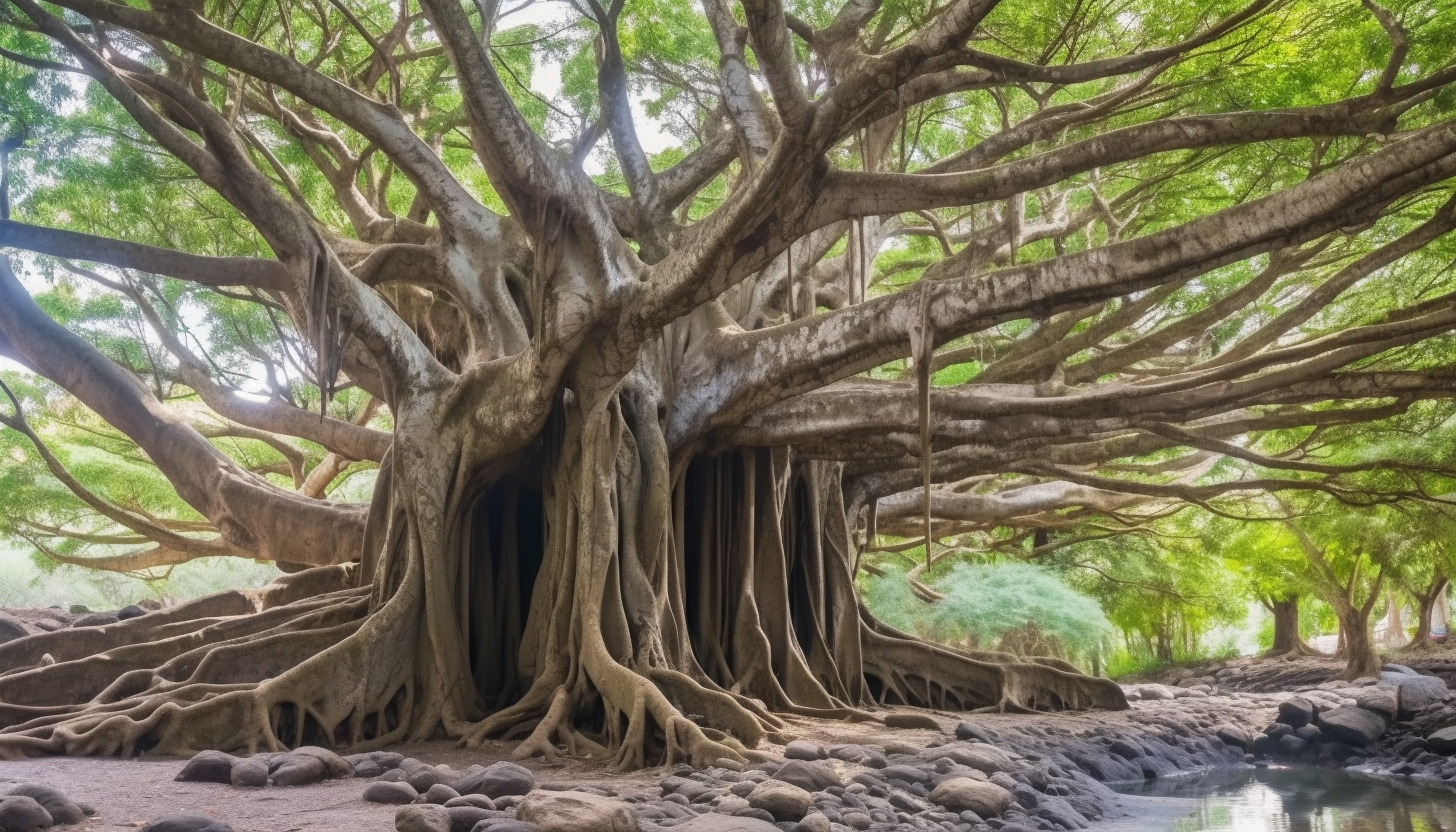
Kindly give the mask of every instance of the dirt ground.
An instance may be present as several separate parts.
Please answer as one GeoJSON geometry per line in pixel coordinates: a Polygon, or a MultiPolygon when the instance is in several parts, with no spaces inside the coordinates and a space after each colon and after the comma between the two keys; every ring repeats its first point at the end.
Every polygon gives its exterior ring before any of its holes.
{"type": "MultiPolygon", "coordinates": [[[[81,827],[53,827],[58,832],[133,829],[163,815],[175,813],[202,814],[225,821],[237,832],[386,832],[392,829],[396,807],[367,803],[361,799],[365,781],[341,780],[294,788],[243,789],[217,784],[174,782],[185,762],[182,758],[131,760],[47,757],[21,761],[0,761],[0,783],[42,783],[61,789],[71,800],[93,806],[98,813],[81,827]]],[[[565,789],[586,785],[603,787],[624,797],[656,795],[665,770],[652,769],[625,774],[614,773],[598,761],[564,758],[555,764],[533,759],[521,762],[537,774],[538,788],[565,789]]],[[[923,743],[936,736],[929,730],[890,730],[881,725],[861,725],[796,719],[798,733],[828,743],[882,743],[891,739],[923,743]]],[[[435,765],[447,764],[457,769],[509,759],[516,743],[492,743],[480,750],[466,750],[451,742],[429,742],[390,749],[435,765]]],[[[946,715],[941,721],[952,730],[957,721],[946,715]]],[[[759,749],[771,753],[783,749],[766,743],[759,749]]]]}
{"type": "MultiPolygon", "coordinates": [[[[0,761],[0,783],[39,782],[59,788],[74,801],[95,807],[97,815],[78,828],[54,827],[59,832],[134,829],[162,815],[174,813],[203,814],[223,821],[239,832],[391,832],[396,807],[363,802],[364,781],[342,780],[295,788],[238,789],[227,785],[173,782],[185,761],[181,759],[144,759],[39,758],[22,761],[0,761]]],[[[567,758],[556,763],[524,761],[537,775],[539,789],[566,789],[589,785],[604,788],[625,798],[657,796],[663,768],[623,774],[612,772],[602,762],[567,758]]],[[[925,729],[890,729],[880,724],[791,719],[793,735],[827,744],[883,744],[894,741],[922,745],[944,736],[925,729]]],[[[1127,713],[1099,712],[1025,716],[981,715],[967,718],[979,726],[996,730],[1041,730],[1054,726],[1074,731],[1123,723],[1152,704],[1146,703],[1127,713]]],[[[447,741],[393,747],[392,749],[434,765],[446,764],[458,769],[509,758],[515,743],[493,743],[481,750],[467,750],[447,741]]],[[[944,712],[921,712],[932,715],[950,732],[964,716],[944,712]]],[[[783,751],[782,747],[764,743],[759,750],[772,754],[783,751]]]]}

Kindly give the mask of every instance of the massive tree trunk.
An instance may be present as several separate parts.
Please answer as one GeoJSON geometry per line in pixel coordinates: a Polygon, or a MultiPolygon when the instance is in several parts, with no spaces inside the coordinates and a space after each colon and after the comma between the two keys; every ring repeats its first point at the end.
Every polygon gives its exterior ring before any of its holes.
{"type": "Polygon", "coordinates": [[[55,665],[33,666],[35,643],[68,640],[69,632],[0,646],[0,702],[27,709],[0,740],[0,752],[93,754],[186,753],[206,748],[250,751],[307,742],[366,748],[432,736],[440,728],[471,741],[529,733],[518,754],[609,753],[620,767],[734,758],[784,726],[773,712],[870,719],[864,708],[880,703],[964,710],[1016,710],[1126,706],[1116,683],[1082,675],[1063,662],[961,652],[925,644],[878,624],[856,600],[852,577],[860,548],[845,507],[842,464],[800,459],[788,448],[753,448],[673,455],[666,444],[657,383],[638,371],[618,386],[560,396],[535,439],[509,457],[480,452],[479,438],[424,409],[401,423],[394,451],[381,470],[360,563],[334,593],[349,603],[324,606],[312,598],[267,608],[271,624],[246,626],[230,618],[163,624],[151,616],[98,631],[148,657],[114,683],[114,656],[65,656],[55,665]],[[179,628],[191,651],[169,661],[156,661],[179,628]]]}

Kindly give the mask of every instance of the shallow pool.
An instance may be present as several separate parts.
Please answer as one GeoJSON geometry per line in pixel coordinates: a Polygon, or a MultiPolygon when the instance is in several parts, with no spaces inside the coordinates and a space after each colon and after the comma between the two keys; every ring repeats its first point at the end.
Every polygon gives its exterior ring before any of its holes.
{"type": "Polygon", "coordinates": [[[1395,785],[1358,778],[1341,770],[1309,769],[1256,769],[1249,771],[1216,773],[1196,778],[1184,778],[1119,789],[1129,795],[1190,799],[1189,813],[1165,827],[1174,832],[1456,832],[1456,792],[1440,789],[1395,785]]]}

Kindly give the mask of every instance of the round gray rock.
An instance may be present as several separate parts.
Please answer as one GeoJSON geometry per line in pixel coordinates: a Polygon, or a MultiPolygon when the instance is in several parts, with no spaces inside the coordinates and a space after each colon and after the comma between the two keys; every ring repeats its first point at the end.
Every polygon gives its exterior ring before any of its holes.
{"type": "Polygon", "coordinates": [[[191,758],[174,780],[181,782],[231,783],[231,769],[240,761],[238,757],[218,751],[203,751],[191,758]]]}
{"type": "Polygon", "coordinates": [[[823,746],[810,740],[793,740],[786,746],[784,755],[787,759],[794,760],[814,761],[825,758],[827,754],[823,746]]]}
{"type": "Polygon", "coordinates": [[[72,825],[84,822],[86,815],[85,811],[55,787],[39,784],[21,784],[2,790],[0,796],[28,797],[40,804],[51,817],[53,823],[57,825],[72,825]]]}
{"type": "Polygon", "coordinates": [[[983,818],[998,817],[1012,805],[1013,793],[996,784],[968,778],[953,778],[942,781],[930,794],[929,798],[932,802],[956,813],[970,811],[983,818]]]}
{"type": "Polygon", "coordinates": [[[480,771],[466,774],[455,782],[454,787],[461,795],[482,794],[493,799],[513,795],[527,795],[535,786],[535,777],[528,769],[510,762],[498,762],[480,771]]]}
{"type": "Polygon", "coordinates": [[[752,808],[763,810],[771,815],[778,821],[800,821],[808,811],[812,802],[812,795],[803,788],[778,780],[766,780],[754,787],[746,799],[752,808]]]}
{"type": "Polygon", "coordinates": [[[230,774],[230,781],[233,786],[245,788],[262,788],[268,784],[269,776],[269,767],[264,761],[256,759],[242,759],[233,765],[230,774]]]}
{"type": "Polygon", "coordinates": [[[185,814],[173,814],[160,817],[141,828],[141,832],[233,832],[231,827],[220,821],[206,816],[185,814]]]}
{"type": "Polygon", "coordinates": [[[41,804],[32,798],[25,796],[8,796],[0,799],[0,832],[34,832],[54,825],[53,819],[41,804]]]}
{"type": "Polygon", "coordinates": [[[461,797],[457,791],[446,784],[440,783],[432,786],[424,793],[423,798],[424,802],[433,804],[446,805],[450,800],[461,797]]]}
{"type": "Polygon", "coordinates": [[[419,796],[417,791],[406,782],[385,782],[381,781],[372,783],[366,787],[363,793],[363,799],[367,802],[390,805],[404,805],[413,804],[419,796]]]}

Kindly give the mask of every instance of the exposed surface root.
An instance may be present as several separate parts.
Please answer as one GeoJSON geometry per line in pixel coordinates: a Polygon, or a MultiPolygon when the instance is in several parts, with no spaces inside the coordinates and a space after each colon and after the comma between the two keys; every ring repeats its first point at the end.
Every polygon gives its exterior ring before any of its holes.
{"type": "Polygon", "coordinates": [[[1108,679],[1087,676],[1057,663],[1032,661],[998,653],[992,662],[901,635],[883,632],[881,627],[865,625],[865,671],[880,705],[903,705],[961,711],[1033,711],[1098,709],[1119,710],[1129,707],[1120,686],[1108,679]]]}

